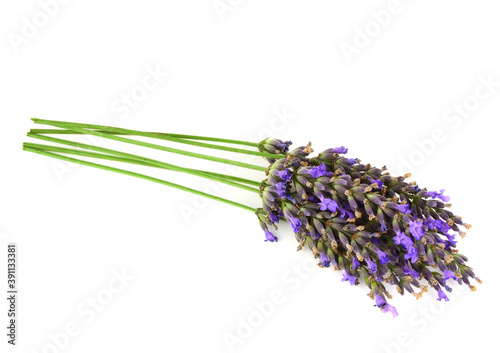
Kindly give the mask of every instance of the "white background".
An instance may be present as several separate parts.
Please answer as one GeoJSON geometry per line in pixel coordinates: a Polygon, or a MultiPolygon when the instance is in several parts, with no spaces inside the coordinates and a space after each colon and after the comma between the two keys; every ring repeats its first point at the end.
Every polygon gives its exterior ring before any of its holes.
{"type": "MultiPolygon", "coordinates": [[[[495,343],[495,324],[486,324],[486,317],[498,317],[497,250],[498,189],[496,179],[500,101],[499,5],[494,1],[307,1],[70,1],[44,6],[50,0],[1,3],[1,146],[0,263],[5,265],[6,243],[12,241],[19,246],[19,332],[17,352],[159,351],[262,352],[289,351],[420,352],[425,349],[465,352],[495,343]],[[268,135],[294,141],[296,146],[312,140],[315,150],[343,145],[349,147],[349,156],[380,166],[385,165],[396,174],[411,171],[418,184],[435,191],[445,187],[454,205],[452,210],[474,226],[458,246],[484,282],[475,292],[455,286],[451,302],[439,303],[433,291],[417,301],[411,296],[396,296],[392,302],[401,314],[396,320],[374,308],[364,286],[351,287],[332,269],[309,268],[312,256],[307,250],[297,254],[295,240],[288,226],[279,228],[279,243],[265,243],[254,214],[213,201],[203,202],[189,194],[149,182],[86,167],[69,165],[21,150],[27,130],[35,127],[30,117],[111,125],[146,130],[226,137],[256,141],[268,135]],[[263,319],[255,303],[265,303],[271,313],[263,319]],[[97,296],[100,312],[91,310],[86,301],[97,296]],[[116,283],[115,273],[125,271],[129,279],[116,283]],[[138,99],[127,106],[122,97],[133,94],[138,99]],[[151,70],[160,72],[156,81],[149,79],[151,70]],[[119,289],[110,297],[108,286],[119,289]],[[69,326],[73,336],[61,333],[69,326]],[[150,90],[140,88],[146,79],[150,90]],[[290,271],[299,268],[302,278],[290,271]],[[242,332],[249,320],[253,327],[242,332]],[[280,301],[269,305],[281,293],[280,301]]],[[[213,183],[154,171],[164,178],[209,191],[256,207],[260,204],[256,195],[227,188],[214,189],[213,183]]],[[[194,166],[193,162],[164,153],[153,153],[158,158],[194,166]]],[[[7,302],[0,304],[0,327],[7,325],[7,302]]],[[[11,351],[2,328],[1,352],[11,351]]],[[[6,287],[6,269],[1,269],[2,288],[6,287]]],[[[261,176],[238,169],[238,175],[261,176]]],[[[146,154],[143,148],[122,149],[146,154]]],[[[101,146],[120,147],[107,141],[101,146]]]]}

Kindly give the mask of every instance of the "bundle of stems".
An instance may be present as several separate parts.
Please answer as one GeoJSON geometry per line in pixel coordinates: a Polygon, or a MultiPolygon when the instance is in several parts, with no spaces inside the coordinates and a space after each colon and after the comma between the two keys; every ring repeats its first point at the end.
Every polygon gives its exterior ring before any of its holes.
{"type": "Polygon", "coordinates": [[[444,291],[453,290],[446,282],[453,279],[460,285],[465,284],[475,291],[470,279],[480,280],[466,263],[468,259],[456,249],[456,235],[464,237],[470,226],[449,210],[449,197],[443,194],[445,190],[433,191],[419,187],[415,181],[405,182],[411,175],[393,176],[383,168],[361,163],[358,158],[345,158],[348,149],[343,146],[328,149],[313,157],[308,157],[312,152],[311,143],[288,151],[292,142],[269,138],[258,143],[209,137],[138,131],[99,125],[33,119],[34,123],[48,125],[52,129],[32,129],[27,136],[53,143],[53,145],[25,143],[23,147],[28,151],[63,160],[148,180],[212,199],[256,213],[266,241],[275,242],[279,240],[269,229],[282,221],[289,223],[299,244],[297,251],[308,246],[320,266],[342,271],[344,281],[357,285],[364,282],[370,290],[368,294],[382,312],[390,312],[395,318],[398,314],[396,309],[386,301],[392,297],[384,283],[395,287],[399,294],[411,293],[418,299],[431,287],[437,292],[438,300],[449,300],[444,291]],[[260,181],[204,170],[189,168],[133,154],[59,138],[62,135],[88,135],[134,145],[254,170],[263,173],[260,181]],[[161,179],[112,166],[88,161],[94,159],[163,169],[192,175],[225,184],[258,194],[263,208],[256,208],[161,179]],[[267,167],[174,148],[140,140],[141,138],[161,140],[215,150],[262,157],[268,162],[267,167]]]}
{"type": "MultiPolygon", "coordinates": [[[[26,136],[53,143],[53,145],[26,142],[22,145],[24,150],[54,158],[147,180],[188,192],[254,212],[258,212],[256,208],[168,181],[125,169],[113,167],[109,165],[92,162],[73,157],[77,156],[106,161],[110,161],[157,168],[189,174],[235,187],[258,194],[261,181],[252,180],[235,176],[203,170],[189,168],[129,153],[51,136],[48,135],[88,135],[177,154],[240,167],[262,172],[266,172],[266,167],[242,162],[237,160],[222,158],[206,154],[197,153],[139,140],[132,137],[143,137],[189,145],[210,149],[275,159],[285,158],[284,153],[275,153],[263,152],[259,150],[260,143],[211,137],[140,131],[100,125],[47,120],[33,118],[33,123],[47,125],[57,129],[31,129],[26,136]],[[244,148],[234,146],[244,146],[244,148]]],[[[263,173],[262,179],[266,178],[263,173]]]]}

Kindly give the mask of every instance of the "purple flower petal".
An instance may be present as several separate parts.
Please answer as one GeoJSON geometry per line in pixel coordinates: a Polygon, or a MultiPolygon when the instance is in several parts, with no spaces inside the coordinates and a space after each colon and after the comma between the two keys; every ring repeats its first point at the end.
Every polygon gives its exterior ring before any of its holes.
{"type": "Polygon", "coordinates": [[[345,154],[348,152],[348,149],[343,146],[339,147],[333,148],[333,151],[334,153],[345,154]]]}
{"type": "Polygon", "coordinates": [[[389,312],[392,313],[393,317],[394,318],[398,316],[398,314],[397,309],[393,306],[387,303],[386,304],[383,310],[381,310],[385,313],[389,312]]]}
{"type": "Polygon", "coordinates": [[[406,259],[411,259],[412,264],[413,263],[418,260],[418,254],[416,248],[412,246],[410,246],[407,250],[407,252],[404,257],[406,259]]]}
{"type": "Polygon", "coordinates": [[[279,239],[270,232],[269,231],[265,231],[265,237],[266,237],[265,241],[273,242],[277,242],[278,240],[279,239]]]}
{"type": "Polygon", "coordinates": [[[326,165],[323,163],[322,162],[319,166],[313,167],[307,172],[312,175],[315,179],[316,178],[331,174],[326,170],[326,165]]]}
{"type": "Polygon", "coordinates": [[[383,185],[384,185],[382,181],[378,179],[374,179],[370,182],[373,183],[371,184],[376,183],[379,189],[382,189],[383,185]]]}
{"type": "Polygon", "coordinates": [[[398,211],[402,212],[403,214],[407,214],[411,213],[410,206],[409,204],[402,204],[397,206],[398,211]]]}
{"type": "Polygon", "coordinates": [[[455,280],[459,279],[451,272],[452,271],[446,269],[443,274],[445,283],[448,279],[453,278],[455,280]]]}
{"type": "Polygon", "coordinates": [[[408,229],[412,235],[413,235],[416,240],[420,240],[420,239],[425,233],[422,228],[423,224],[423,222],[419,220],[420,221],[413,221],[409,223],[409,225],[408,229]]]}
{"type": "Polygon", "coordinates": [[[444,292],[440,289],[438,291],[438,298],[437,300],[441,301],[443,298],[445,301],[449,301],[449,299],[444,292]]]}
{"type": "Polygon", "coordinates": [[[379,255],[379,260],[381,264],[385,264],[390,261],[390,259],[388,255],[384,252],[379,250],[378,252],[377,250],[378,257],[379,255]]]}
{"type": "Polygon", "coordinates": [[[329,267],[330,265],[330,261],[326,255],[322,253],[320,255],[320,264],[325,267],[329,267]]]}
{"type": "Polygon", "coordinates": [[[292,228],[295,233],[300,233],[302,224],[301,220],[296,218],[292,216],[290,218],[290,223],[292,228]]]}
{"type": "Polygon", "coordinates": [[[377,271],[377,267],[376,263],[372,262],[369,258],[365,259],[367,263],[369,272],[372,273],[376,272],[377,271]]]}
{"type": "Polygon", "coordinates": [[[327,209],[333,213],[337,211],[338,205],[334,200],[326,198],[322,198],[320,203],[318,205],[320,206],[320,210],[322,211],[326,211],[327,209]]]}
{"type": "Polygon", "coordinates": [[[383,313],[387,313],[388,312],[392,313],[392,314],[394,318],[399,315],[395,307],[387,303],[379,294],[375,295],[375,302],[377,307],[381,308],[383,313]]]}
{"type": "Polygon", "coordinates": [[[286,182],[287,181],[291,179],[291,175],[292,175],[289,169],[286,169],[279,172],[278,171],[278,176],[286,182]]]}
{"type": "Polygon", "coordinates": [[[395,244],[400,245],[401,245],[406,249],[414,245],[410,238],[403,233],[396,231],[396,235],[397,234],[393,239],[395,244]]]}
{"type": "Polygon", "coordinates": [[[351,286],[355,285],[356,281],[356,277],[352,276],[353,275],[348,274],[346,270],[342,270],[343,275],[342,282],[347,281],[349,281],[351,286]]]}

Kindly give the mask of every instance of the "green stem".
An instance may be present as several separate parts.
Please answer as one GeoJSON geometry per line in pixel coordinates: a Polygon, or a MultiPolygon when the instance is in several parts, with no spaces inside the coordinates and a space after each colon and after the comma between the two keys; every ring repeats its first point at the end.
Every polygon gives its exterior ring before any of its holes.
{"type": "MultiPolygon", "coordinates": [[[[241,145],[253,147],[259,147],[259,143],[250,142],[228,139],[208,137],[191,135],[175,134],[170,133],[150,132],[144,132],[145,134],[162,136],[173,137],[181,139],[190,140],[209,141],[216,142],[241,145]]],[[[60,129],[31,129],[30,132],[44,134],[79,134],[79,133],[72,131],[60,129]]],[[[99,129],[92,129],[99,132],[110,133],[116,135],[137,135],[131,131],[136,131],[134,130],[127,130],[131,133],[121,132],[111,132],[99,129]]],[[[273,155],[274,158],[280,158],[280,155],[273,155]]],[[[95,125],[86,124],[86,125],[97,126],[95,125]]],[[[75,123],[66,123],[69,124],[77,124],[75,123]]]]}
{"type": "Polygon", "coordinates": [[[254,212],[256,212],[256,209],[239,203],[206,193],[180,185],[156,178],[122,169],[112,167],[82,160],[61,155],[45,151],[24,146],[23,149],[28,151],[54,158],[79,164],[96,168],[114,172],[147,180],[188,192],[224,203],[254,212]]]}
{"type": "Polygon", "coordinates": [[[64,123],[32,118],[35,123],[49,125],[68,129],[73,131],[118,141],[132,144],[179,154],[202,159],[233,165],[255,170],[262,171],[267,169],[263,167],[254,165],[232,160],[211,156],[177,149],[155,144],[148,143],[123,137],[111,135],[90,130],[78,128],[73,126],[67,125],[64,123]]]}
{"type": "Polygon", "coordinates": [[[259,143],[230,139],[218,138],[201,136],[191,135],[180,134],[162,133],[157,133],[160,134],[164,134],[173,137],[185,139],[199,140],[216,142],[241,145],[253,147],[259,147],[259,143]]]}
{"type": "Polygon", "coordinates": [[[243,145],[253,147],[259,147],[259,143],[231,139],[217,138],[211,137],[190,135],[166,133],[146,132],[135,130],[126,129],[120,128],[116,128],[104,125],[88,124],[69,122],[46,120],[33,118],[32,120],[37,120],[49,122],[59,123],[71,125],[83,128],[100,130],[107,131],[112,131],[108,129],[122,130],[120,131],[124,133],[131,135],[136,135],[144,133],[149,134],[161,135],[168,136],[173,138],[206,141],[219,142],[223,143],[243,145]]]}
{"type": "MultiPolygon", "coordinates": [[[[61,144],[95,151],[135,160],[167,169],[172,169],[173,165],[156,160],[132,154],[86,144],[68,140],[30,133],[26,135],[30,137],[61,144]]],[[[198,172],[232,181],[256,186],[260,186],[259,182],[251,180],[218,173],[204,171],[188,168],[178,167],[184,170],[198,172]]]]}
{"type": "MultiPolygon", "coordinates": [[[[30,131],[29,132],[37,134],[73,134],[71,135],[77,134],[81,134],[76,132],[68,130],[60,129],[30,129],[30,131]]],[[[113,133],[116,135],[128,135],[130,134],[122,133],[113,133]]],[[[96,131],[104,133],[110,133],[102,130],[96,130],[96,131]]]]}
{"type": "Polygon", "coordinates": [[[70,154],[93,158],[116,161],[126,163],[131,163],[150,167],[154,167],[181,172],[216,181],[232,186],[257,193],[259,193],[259,190],[255,188],[212,175],[207,175],[205,172],[177,166],[165,163],[158,163],[158,165],[140,161],[138,160],[119,157],[111,155],[72,149],[54,146],[30,143],[24,143],[23,146],[34,149],[55,152],[70,154]]]}
{"type": "Polygon", "coordinates": [[[159,133],[145,132],[113,127],[88,124],[57,122],[66,126],[77,127],[93,130],[102,133],[137,136],[159,139],[178,143],[191,145],[204,148],[208,148],[243,154],[252,155],[261,157],[278,158],[284,158],[284,155],[279,155],[265,152],[255,151],[244,149],[199,142],[183,138],[173,137],[169,134],[159,133]]]}

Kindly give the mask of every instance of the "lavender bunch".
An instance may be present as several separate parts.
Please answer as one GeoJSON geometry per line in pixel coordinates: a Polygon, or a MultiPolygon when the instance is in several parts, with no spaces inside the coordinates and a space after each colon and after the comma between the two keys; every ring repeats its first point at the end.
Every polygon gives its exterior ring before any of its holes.
{"type": "Polygon", "coordinates": [[[331,267],[342,272],[342,280],[354,285],[364,282],[369,289],[369,295],[383,312],[391,312],[395,317],[398,311],[386,301],[392,298],[386,285],[393,285],[400,294],[411,293],[418,299],[431,288],[437,292],[438,300],[449,300],[445,291],[451,292],[450,280],[467,285],[474,291],[471,279],[481,282],[466,263],[468,259],[456,249],[456,235],[465,236],[463,229],[471,227],[450,211],[449,197],[444,195],[444,190],[430,191],[406,180],[411,175],[391,176],[385,169],[363,164],[356,158],[346,158],[347,148],[342,147],[327,149],[315,157],[309,157],[313,151],[310,144],[289,151],[292,142],[269,138],[259,143],[222,138],[155,132],[147,132],[100,125],[34,119],[35,123],[55,127],[50,129],[31,129],[27,136],[53,144],[23,143],[24,150],[65,161],[139,178],[198,195],[256,213],[266,241],[277,242],[277,237],[268,229],[284,221],[290,223],[300,250],[306,245],[318,259],[320,267],[331,267]],[[88,135],[118,142],[182,155],[187,158],[195,158],[236,166],[261,172],[263,181],[185,167],[139,155],[55,137],[50,135],[69,136],[88,135]],[[256,208],[152,176],[102,163],[95,163],[89,159],[149,167],[193,175],[247,191],[262,198],[262,208],[256,208]],[[262,157],[269,163],[267,167],[166,146],[155,141],[165,141],[208,149],[262,157]]]}
{"type": "Polygon", "coordinates": [[[359,159],[343,157],[349,151],[344,147],[327,149],[315,157],[309,157],[313,151],[310,143],[287,153],[290,143],[277,140],[263,140],[260,151],[277,152],[287,152],[285,159],[267,159],[271,164],[266,171],[267,177],[259,188],[263,206],[256,212],[267,241],[274,242],[278,240],[269,230],[269,226],[275,227],[281,220],[290,223],[300,251],[306,244],[319,261],[319,267],[331,267],[342,272],[342,280],[354,285],[364,282],[370,290],[369,295],[383,312],[391,312],[394,317],[398,315],[397,310],[386,301],[392,297],[385,285],[393,285],[400,294],[411,293],[418,299],[430,287],[437,292],[438,300],[449,300],[443,289],[450,292],[449,279],[468,286],[475,292],[475,288],[470,282],[471,278],[481,281],[466,263],[468,259],[456,249],[456,232],[463,238],[466,234],[460,227],[468,229],[472,227],[450,211],[449,197],[444,195],[444,190],[432,191],[420,187],[414,182],[405,182],[410,175],[396,177],[389,174],[385,169],[359,163],[359,159]]]}

